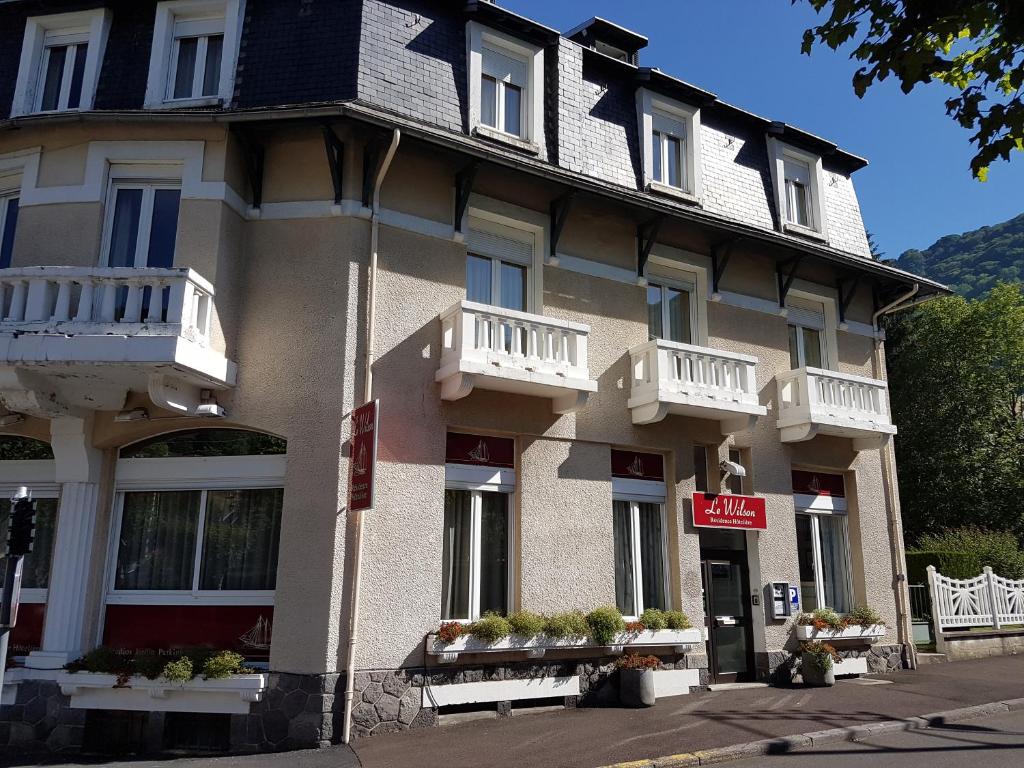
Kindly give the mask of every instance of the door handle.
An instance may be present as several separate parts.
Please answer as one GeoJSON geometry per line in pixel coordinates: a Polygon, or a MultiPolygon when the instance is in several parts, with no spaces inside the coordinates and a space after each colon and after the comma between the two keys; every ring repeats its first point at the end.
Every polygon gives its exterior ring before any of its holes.
{"type": "Polygon", "coordinates": [[[722,627],[727,626],[734,626],[738,623],[734,616],[716,616],[715,619],[717,625],[722,627]]]}

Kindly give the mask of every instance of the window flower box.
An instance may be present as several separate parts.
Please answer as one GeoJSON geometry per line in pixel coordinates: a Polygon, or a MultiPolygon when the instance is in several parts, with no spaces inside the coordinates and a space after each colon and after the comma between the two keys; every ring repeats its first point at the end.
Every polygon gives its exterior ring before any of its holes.
{"type": "Polygon", "coordinates": [[[859,640],[873,643],[886,635],[886,626],[879,624],[867,626],[852,625],[840,630],[822,629],[817,629],[812,625],[796,625],[797,639],[802,641],[811,640],[831,640],[835,641],[852,640],[859,640]]]}
{"type": "Polygon", "coordinates": [[[636,647],[667,647],[678,653],[690,651],[695,646],[703,642],[701,629],[693,628],[683,630],[646,630],[635,632],[619,632],[611,644],[604,646],[595,645],[589,637],[556,639],[542,635],[526,638],[518,636],[509,636],[490,644],[468,635],[462,636],[450,643],[443,643],[434,632],[427,638],[428,653],[438,657],[442,663],[454,663],[462,653],[501,653],[524,652],[528,658],[542,658],[548,650],[573,650],[600,649],[601,653],[619,654],[636,647]]]}
{"type": "Polygon", "coordinates": [[[173,682],[162,679],[151,680],[140,676],[131,676],[123,686],[118,686],[118,676],[111,674],[80,672],[59,674],[57,681],[63,694],[70,697],[70,707],[81,709],[97,709],[244,714],[249,714],[251,703],[260,701],[268,688],[268,674],[241,674],[221,679],[196,678],[187,682],[173,682]]]}

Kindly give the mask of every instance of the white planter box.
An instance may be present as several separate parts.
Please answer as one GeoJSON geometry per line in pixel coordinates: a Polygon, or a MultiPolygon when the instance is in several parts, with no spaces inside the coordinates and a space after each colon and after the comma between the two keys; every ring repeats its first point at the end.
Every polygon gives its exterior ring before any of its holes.
{"type": "Polygon", "coordinates": [[[115,675],[84,672],[66,673],[58,676],[57,680],[63,694],[71,697],[71,708],[146,711],[168,711],[214,713],[249,714],[251,703],[260,701],[267,688],[268,675],[262,674],[235,675],[224,679],[207,680],[197,678],[185,683],[173,683],[162,679],[152,680],[138,676],[130,677],[125,687],[115,687],[117,680],[115,675]]]}
{"type": "Polygon", "coordinates": [[[439,640],[436,634],[431,634],[428,639],[428,652],[439,657],[440,662],[449,663],[456,661],[460,653],[497,653],[524,652],[531,658],[541,658],[547,650],[600,648],[605,653],[622,654],[627,648],[642,647],[671,647],[677,652],[686,652],[704,641],[701,630],[693,628],[685,630],[646,630],[639,632],[620,632],[611,645],[605,646],[595,645],[589,637],[556,639],[541,635],[531,638],[512,636],[504,638],[490,645],[472,636],[463,636],[448,644],[439,640]]]}
{"type": "Polygon", "coordinates": [[[867,627],[857,626],[851,626],[841,630],[819,630],[811,625],[796,625],[796,635],[799,640],[834,640],[838,641],[847,640],[858,640],[873,643],[886,635],[886,629],[884,625],[872,625],[867,627]]]}

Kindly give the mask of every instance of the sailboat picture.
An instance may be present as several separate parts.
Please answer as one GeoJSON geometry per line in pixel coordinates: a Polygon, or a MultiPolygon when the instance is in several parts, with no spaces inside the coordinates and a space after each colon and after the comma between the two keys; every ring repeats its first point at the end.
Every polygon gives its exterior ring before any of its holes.
{"type": "Polygon", "coordinates": [[[636,456],[631,464],[627,468],[628,473],[632,476],[642,478],[644,475],[644,468],[643,463],[640,457],[636,456]]]}
{"type": "Polygon", "coordinates": [[[262,650],[269,649],[271,640],[272,626],[264,616],[260,615],[255,625],[238,638],[244,647],[262,650]]]}
{"type": "Polygon", "coordinates": [[[366,445],[365,443],[360,445],[359,451],[355,461],[353,464],[353,474],[360,476],[365,475],[369,467],[366,445]]]}
{"type": "Polygon", "coordinates": [[[489,451],[486,443],[482,440],[480,440],[477,446],[469,452],[468,456],[471,460],[482,463],[487,463],[490,459],[489,451]]]}

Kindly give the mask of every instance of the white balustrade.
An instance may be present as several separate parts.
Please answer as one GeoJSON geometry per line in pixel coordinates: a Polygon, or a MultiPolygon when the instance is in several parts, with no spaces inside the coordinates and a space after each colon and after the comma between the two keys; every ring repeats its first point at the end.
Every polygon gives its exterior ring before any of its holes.
{"type": "Polygon", "coordinates": [[[765,414],[765,408],[759,404],[756,379],[757,357],[664,340],[652,340],[631,349],[631,394],[629,402],[635,423],[648,423],[662,419],[669,413],[721,419],[727,432],[749,428],[754,417],[765,414]]]}
{"type": "Polygon", "coordinates": [[[969,579],[953,579],[938,573],[934,566],[928,566],[927,570],[932,604],[932,614],[937,636],[947,629],[969,627],[991,627],[995,630],[1007,625],[1024,625],[1024,580],[1013,580],[996,575],[989,566],[984,567],[982,575],[969,579]]]}
{"type": "Polygon", "coordinates": [[[815,368],[808,367],[777,374],[779,419],[778,426],[783,430],[782,441],[791,442],[809,439],[817,433],[869,439],[873,436],[883,441],[896,432],[888,410],[886,382],[869,378],[815,368]]]}
{"type": "Polygon", "coordinates": [[[560,398],[556,406],[559,412],[573,410],[583,403],[577,401],[577,393],[596,391],[596,383],[589,378],[587,347],[589,326],[503,308],[463,301],[441,314],[442,334],[441,366],[436,378],[443,383],[442,398],[451,400],[466,396],[475,385],[493,389],[560,398]],[[570,396],[557,390],[570,390],[570,396]]]}
{"type": "Polygon", "coordinates": [[[190,269],[27,267],[0,270],[0,331],[10,331],[65,334],[180,335],[203,345],[208,344],[214,294],[212,286],[190,269]]]}

